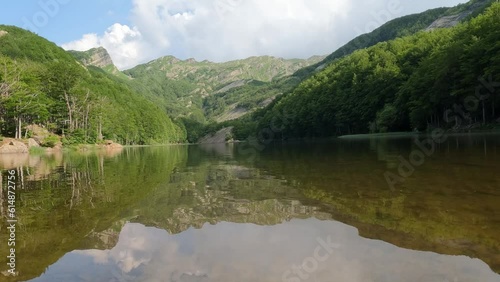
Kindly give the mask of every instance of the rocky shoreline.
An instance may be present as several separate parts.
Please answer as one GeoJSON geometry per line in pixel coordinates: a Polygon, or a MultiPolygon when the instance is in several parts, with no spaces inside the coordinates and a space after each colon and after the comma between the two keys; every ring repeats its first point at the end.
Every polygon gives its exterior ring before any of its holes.
{"type": "Polygon", "coordinates": [[[28,153],[29,151],[29,147],[25,143],[20,140],[15,139],[11,138],[4,138],[0,143],[0,154],[6,154],[10,153],[14,154],[19,153],[28,153]]]}
{"type": "MultiPolygon", "coordinates": [[[[30,149],[35,148],[40,148],[48,153],[58,151],[62,151],[63,147],[62,143],[60,141],[52,147],[42,147],[34,138],[30,138],[26,140],[17,139],[11,138],[3,138],[0,142],[0,154],[26,154],[30,153],[30,149]]],[[[78,146],[71,146],[78,149],[80,147],[87,148],[86,146],[91,146],[96,149],[115,150],[119,150],[123,148],[123,145],[113,142],[115,141],[107,140],[103,144],[87,145],[82,144],[78,146]]]]}

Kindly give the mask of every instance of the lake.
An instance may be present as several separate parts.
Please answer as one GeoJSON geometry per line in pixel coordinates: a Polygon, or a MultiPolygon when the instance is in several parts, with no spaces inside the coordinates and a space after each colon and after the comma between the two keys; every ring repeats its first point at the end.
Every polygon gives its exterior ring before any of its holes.
{"type": "Polygon", "coordinates": [[[81,153],[57,153],[42,156],[0,155],[2,174],[2,218],[0,237],[1,281],[293,281],[414,281],[431,282],[500,281],[500,134],[467,134],[445,136],[438,141],[429,136],[408,136],[354,137],[323,141],[278,143],[259,146],[245,143],[237,144],[127,148],[122,150],[81,153]],[[5,277],[10,249],[8,245],[8,172],[15,174],[16,190],[15,264],[18,277],[5,277]]]}

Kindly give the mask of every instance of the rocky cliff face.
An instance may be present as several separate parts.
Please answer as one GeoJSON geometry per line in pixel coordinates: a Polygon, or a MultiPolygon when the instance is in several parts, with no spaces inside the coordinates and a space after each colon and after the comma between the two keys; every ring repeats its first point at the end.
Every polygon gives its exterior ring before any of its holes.
{"type": "Polygon", "coordinates": [[[489,0],[478,0],[474,1],[470,1],[469,3],[457,7],[454,14],[451,8],[450,11],[451,15],[446,15],[439,18],[430,25],[426,30],[431,30],[439,28],[450,28],[455,26],[468,17],[477,11],[483,9],[487,6],[493,1],[489,0]]]}
{"type": "Polygon", "coordinates": [[[438,19],[430,25],[427,29],[427,30],[431,30],[439,28],[448,28],[456,26],[461,20],[467,17],[470,13],[465,12],[457,15],[447,16],[438,19]]]}
{"type": "Polygon", "coordinates": [[[87,51],[79,52],[81,51],[69,51],[69,53],[73,55],[76,59],[86,66],[93,66],[101,68],[107,72],[119,76],[123,76],[123,75],[114,64],[111,57],[106,49],[102,47],[97,47],[99,48],[94,48],[87,51]]]}
{"type": "Polygon", "coordinates": [[[82,63],[87,66],[89,66],[89,65],[98,67],[103,68],[114,64],[107,50],[102,47],[98,47],[98,48],[91,49],[85,52],[87,53],[87,57],[82,59],[82,63]]]}

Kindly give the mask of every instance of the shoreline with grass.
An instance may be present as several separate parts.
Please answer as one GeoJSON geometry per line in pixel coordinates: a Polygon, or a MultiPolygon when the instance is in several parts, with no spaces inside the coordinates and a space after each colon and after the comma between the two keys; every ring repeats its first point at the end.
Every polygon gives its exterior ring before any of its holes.
{"type": "Polygon", "coordinates": [[[187,145],[193,145],[188,143],[155,144],[139,145],[123,145],[110,140],[104,140],[97,143],[68,144],[64,144],[61,137],[57,136],[57,139],[51,138],[53,139],[48,138],[42,142],[37,142],[34,138],[18,139],[0,136],[0,154],[25,154],[40,155],[58,152],[84,152],[120,150],[124,148],[135,148],[158,147],[170,146],[187,145]],[[7,146],[12,148],[9,150],[2,151],[2,146],[7,146]]]}
{"type": "Polygon", "coordinates": [[[109,140],[101,141],[95,144],[63,144],[59,136],[46,138],[41,141],[34,138],[18,139],[0,136],[0,154],[42,154],[66,151],[82,151],[80,152],[99,150],[113,150],[122,149],[124,146],[113,141],[109,140]]]}

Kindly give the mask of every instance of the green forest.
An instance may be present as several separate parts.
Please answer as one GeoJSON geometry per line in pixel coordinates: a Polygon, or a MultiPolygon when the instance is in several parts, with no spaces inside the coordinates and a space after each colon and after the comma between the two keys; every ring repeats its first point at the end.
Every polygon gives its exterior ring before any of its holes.
{"type": "Polygon", "coordinates": [[[71,55],[54,44],[32,33],[16,27],[0,25],[0,30],[8,33],[0,37],[0,93],[1,97],[0,112],[0,127],[2,136],[21,138],[29,137],[32,133],[24,127],[28,124],[37,124],[62,137],[63,144],[95,143],[105,139],[110,139],[123,144],[147,144],[184,142],[186,134],[183,128],[175,124],[164,111],[131,88],[119,78],[106,73],[101,69],[93,67],[85,67],[77,62],[71,55]]]}
{"type": "Polygon", "coordinates": [[[336,60],[322,71],[307,79],[291,92],[281,96],[266,109],[255,113],[252,118],[253,122],[258,124],[258,130],[262,131],[272,126],[280,130],[274,130],[274,138],[326,137],[339,135],[378,132],[409,131],[423,131],[437,127],[458,130],[467,130],[479,127],[495,126],[500,115],[499,96],[495,91],[499,87],[500,75],[500,4],[495,3],[482,14],[453,28],[445,28],[418,32],[417,34],[379,43],[372,47],[358,50],[348,56],[336,60]],[[280,118],[285,111],[290,115],[287,119],[280,118]]]}

